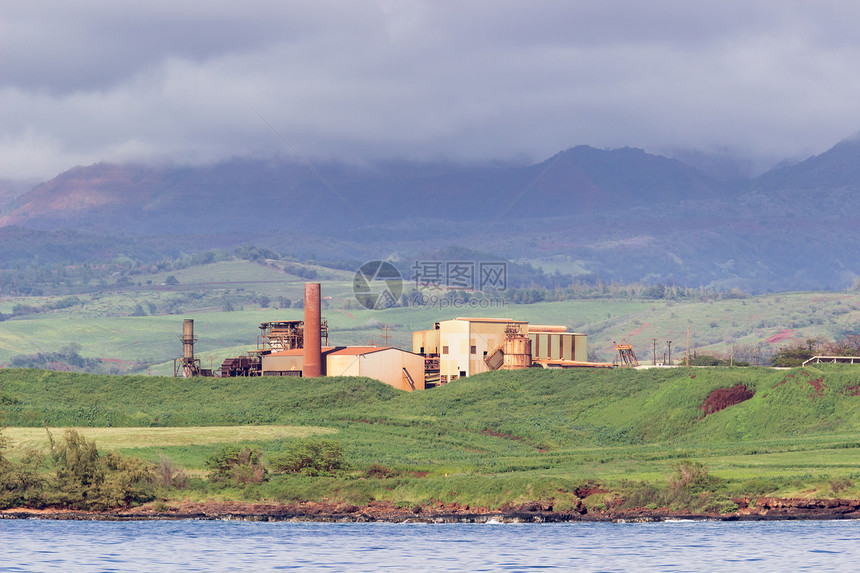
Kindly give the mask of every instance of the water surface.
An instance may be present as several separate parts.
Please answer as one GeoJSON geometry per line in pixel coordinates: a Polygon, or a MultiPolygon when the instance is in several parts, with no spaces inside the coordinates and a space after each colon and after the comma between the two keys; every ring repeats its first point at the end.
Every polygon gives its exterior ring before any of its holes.
{"type": "Polygon", "coordinates": [[[0,571],[287,571],[291,570],[372,571],[523,571],[573,569],[584,571],[856,571],[860,560],[860,521],[706,522],[679,522],[636,524],[482,524],[272,523],[212,521],[154,521],[112,522],[29,520],[0,520],[0,571]]]}

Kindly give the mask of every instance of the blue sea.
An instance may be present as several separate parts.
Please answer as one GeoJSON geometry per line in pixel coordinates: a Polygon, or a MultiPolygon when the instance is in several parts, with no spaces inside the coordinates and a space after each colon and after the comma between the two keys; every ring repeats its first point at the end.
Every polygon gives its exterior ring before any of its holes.
{"type": "Polygon", "coordinates": [[[860,521],[701,522],[550,524],[414,524],[205,521],[143,521],[121,522],[32,520],[0,520],[0,571],[290,571],[532,571],[563,570],[590,571],[860,571],[860,521]]]}

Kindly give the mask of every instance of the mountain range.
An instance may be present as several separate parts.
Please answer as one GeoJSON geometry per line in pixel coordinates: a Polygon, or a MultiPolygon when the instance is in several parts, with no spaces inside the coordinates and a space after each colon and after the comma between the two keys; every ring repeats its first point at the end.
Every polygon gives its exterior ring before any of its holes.
{"type": "MultiPolygon", "coordinates": [[[[394,161],[360,165],[334,162],[316,165],[285,159],[237,159],[203,167],[98,164],[74,168],[25,192],[0,192],[0,242],[8,254],[6,263],[31,256],[36,244],[53,245],[81,236],[105,238],[107,250],[133,252],[135,243],[149,244],[146,256],[157,255],[157,244],[170,251],[191,252],[225,244],[251,242],[300,257],[335,260],[410,259],[447,247],[464,247],[512,260],[527,260],[563,274],[717,288],[739,287],[750,292],[847,288],[860,276],[858,216],[860,212],[860,140],[850,139],[804,161],[776,168],[755,178],[707,174],[683,162],[632,148],[605,150],[585,146],[573,147],[537,164],[425,162],[394,161]]],[[[66,261],[74,249],[58,249],[66,261]]]]}

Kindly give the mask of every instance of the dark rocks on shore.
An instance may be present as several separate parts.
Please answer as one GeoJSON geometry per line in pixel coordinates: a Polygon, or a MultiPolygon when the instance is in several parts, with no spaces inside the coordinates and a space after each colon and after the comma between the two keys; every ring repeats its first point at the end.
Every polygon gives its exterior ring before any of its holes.
{"type": "Polygon", "coordinates": [[[749,499],[736,500],[740,509],[736,512],[727,514],[695,514],[665,509],[631,509],[603,512],[598,514],[588,513],[581,501],[570,510],[556,511],[551,503],[540,501],[529,502],[515,506],[504,506],[495,510],[441,503],[429,506],[400,507],[389,502],[373,502],[364,506],[340,503],[300,502],[285,504],[253,504],[234,502],[187,503],[157,512],[152,505],[113,511],[93,512],[54,510],[8,509],[0,512],[0,518],[11,519],[141,520],[188,519],[201,520],[359,522],[483,523],[488,522],[521,523],[602,522],[651,522],[680,519],[737,521],[806,519],[811,520],[844,519],[860,519],[860,500],[829,499],[823,500],[758,498],[751,507],[749,499]]]}

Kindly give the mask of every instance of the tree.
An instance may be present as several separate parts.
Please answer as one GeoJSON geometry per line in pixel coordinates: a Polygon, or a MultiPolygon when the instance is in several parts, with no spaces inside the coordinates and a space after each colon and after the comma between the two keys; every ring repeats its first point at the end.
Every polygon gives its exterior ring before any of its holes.
{"type": "Polygon", "coordinates": [[[209,480],[215,482],[233,482],[238,485],[244,485],[250,483],[259,483],[265,480],[268,472],[262,463],[260,451],[229,444],[205,460],[206,467],[210,469],[209,480]]]}
{"type": "Polygon", "coordinates": [[[62,443],[57,444],[48,431],[51,456],[55,465],[54,482],[47,484],[52,487],[44,494],[47,504],[67,506],[79,509],[100,510],[152,500],[153,496],[150,487],[154,479],[150,466],[139,459],[126,457],[114,452],[101,456],[97,450],[95,442],[87,439],[74,430],[67,429],[62,443]]]}
{"type": "Polygon", "coordinates": [[[340,443],[332,440],[310,440],[294,443],[285,451],[270,457],[271,465],[276,473],[298,473],[310,476],[332,476],[349,468],[345,457],[343,447],[340,443]]]}
{"type": "Polygon", "coordinates": [[[814,356],[815,352],[811,349],[809,344],[796,343],[794,344],[782,347],[775,353],[771,360],[772,366],[781,367],[794,367],[801,366],[803,362],[814,356]]]}

